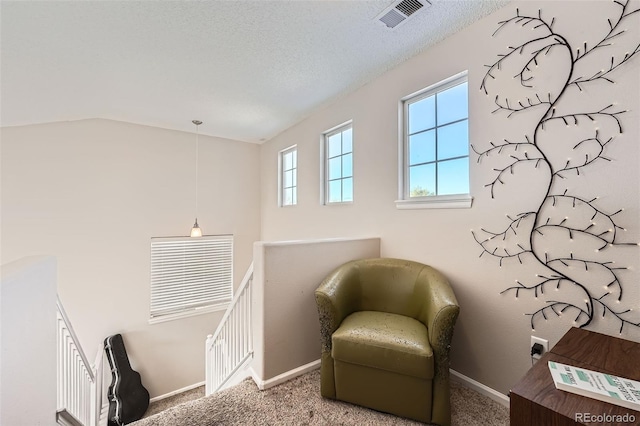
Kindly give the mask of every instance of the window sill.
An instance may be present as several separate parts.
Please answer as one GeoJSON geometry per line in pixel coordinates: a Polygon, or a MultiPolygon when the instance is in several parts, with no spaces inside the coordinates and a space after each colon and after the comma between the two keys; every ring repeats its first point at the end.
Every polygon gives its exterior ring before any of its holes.
{"type": "Polygon", "coordinates": [[[340,206],[349,205],[353,205],[353,201],[343,201],[339,202],[326,202],[322,205],[327,206],[340,206]]]}
{"type": "Polygon", "coordinates": [[[209,313],[224,310],[226,310],[230,302],[226,302],[224,303],[200,308],[190,309],[191,310],[176,313],[163,315],[155,317],[150,318],[148,322],[150,325],[185,318],[209,313]]]}
{"type": "Polygon", "coordinates": [[[413,199],[399,200],[395,201],[397,209],[438,209],[471,208],[473,197],[467,194],[461,194],[459,195],[446,195],[440,196],[422,197],[413,199]]]}

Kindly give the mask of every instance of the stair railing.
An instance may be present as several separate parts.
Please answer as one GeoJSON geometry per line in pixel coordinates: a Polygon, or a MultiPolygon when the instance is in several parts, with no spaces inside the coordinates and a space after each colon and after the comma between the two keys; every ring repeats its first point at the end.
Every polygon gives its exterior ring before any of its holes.
{"type": "Polygon", "coordinates": [[[106,359],[103,343],[101,342],[98,346],[92,370],[95,378],[91,398],[93,404],[92,409],[92,425],[101,425],[106,424],[106,417],[108,413],[104,411],[108,410],[107,387],[109,384],[108,380],[105,380],[105,374],[111,374],[106,359]]]}
{"type": "Polygon", "coordinates": [[[205,393],[208,395],[221,389],[233,376],[236,372],[252,358],[253,354],[252,319],[251,315],[253,268],[253,262],[249,267],[232,301],[228,307],[215,333],[207,336],[205,347],[206,354],[205,393]]]}
{"type": "Polygon", "coordinates": [[[97,424],[96,409],[96,400],[98,391],[96,385],[96,376],[88,361],[58,296],[57,301],[57,382],[58,386],[57,397],[57,404],[58,412],[71,414],[77,421],[86,426],[92,426],[97,424]]]}

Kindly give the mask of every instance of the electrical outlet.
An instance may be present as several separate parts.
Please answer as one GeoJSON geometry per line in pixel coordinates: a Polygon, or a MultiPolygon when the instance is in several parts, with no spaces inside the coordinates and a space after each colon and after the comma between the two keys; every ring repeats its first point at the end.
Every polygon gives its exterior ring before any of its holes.
{"type": "Polygon", "coordinates": [[[541,355],[549,351],[548,342],[548,340],[540,338],[535,336],[531,336],[530,346],[530,350],[532,349],[534,344],[537,343],[541,344],[543,348],[542,353],[538,355],[538,354],[533,355],[533,358],[537,360],[540,359],[541,355]]]}

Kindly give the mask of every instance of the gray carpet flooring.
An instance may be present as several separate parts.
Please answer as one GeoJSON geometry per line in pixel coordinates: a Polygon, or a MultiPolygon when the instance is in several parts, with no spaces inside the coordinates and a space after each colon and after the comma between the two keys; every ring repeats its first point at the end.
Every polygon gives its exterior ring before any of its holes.
{"type": "MultiPolygon", "coordinates": [[[[343,425],[347,426],[376,425],[386,425],[401,426],[423,424],[417,422],[342,402],[325,399],[320,396],[320,380],[319,369],[261,392],[250,378],[236,386],[206,397],[202,387],[152,404],[143,419],[130,424],[130,426],[200,426],[223,425],[313,425],[324,426],[343,425]]],[[[508,409],[492,400],[456,383],[452,383],[452,424],[462,426],[505,426],[509,424],[509,416],[508,409]]]]}

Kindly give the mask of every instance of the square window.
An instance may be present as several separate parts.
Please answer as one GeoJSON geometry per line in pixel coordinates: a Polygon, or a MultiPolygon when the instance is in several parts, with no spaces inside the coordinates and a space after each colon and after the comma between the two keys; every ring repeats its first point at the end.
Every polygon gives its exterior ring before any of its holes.
{"type": "Polygon", "coordinates": [[[353,201],[353,179],[351,178],[346,178],[342,180],[342,197],[344,202],[349,202],[353,201]]]}
{"type": "Polygon", "coordinates": [[[411,167],[409,173],[410,196],[415,197],[430,196],[435,195],[436,185],[436,170],[435,163],[431,163],[411,167]]]}
{"type": "Polygon", "coordinates": [[[352,152],[352,130],[353,129],[349,128],[342,133],[342,152],[344,153],[348,153],[352,152]]]}
{"type": "Polygon", "coordinates": [[[342,156],[342,176],[343,178],[352,177],[353,173],[352,166],[353,159],[352,158],[352,154],[350,153],[342,156]]]}
{"type": "Polygon", "coordinates": [[[435,143],[436,139],[435,138],[436,130],[427,131],[416,134],[409,137],[409,166],[417,165],[435,161],[436,147],[435,143]]]}
{"type": "Polygon", "coordinates": [[[468,120],[463,120],[452,124],[448,124],[437,128],[437,150],[438,160],[442,160],[459,157],[468,157],[469,153],[468,128],[468,120]]]}
{"type": "Polygon", "coordinates": [[[437,120],[439,126],[456,121],[468,118],[468,83],[464,82],[448,89],[442,91],[437,94],[437,103],[438,113],[437,120]]]}
{"type": "Polygon", "coordinates": [[[338,179],[342,177],[342,160],[341,156],[333,158],[330,158],[328,164],[328,174],[329,180],[338,179]]]}
{"type": "Polygon", "coordinates": [[[329,158],[334,158],[332,157],[339,156],[342,152],[342,145],[341,134],[336,134],[328,137],[328,152],[329,158]]]}
{"type": "Polygon", "coordinates": [[[329,181],[329,202],[341,202],[342,200],[342,189],[341,180],[335,180],[333,181],[329,181]]]}
{"type": "Polygon", "coordinates": [[[461,194],[468,190],[469,173],[468,160],[465,158],[458,158],[458,159],[443,161],[438,163],[438,180],[439,184],[438,189],[440,195],[446,195],[461,194]]]}
{"type": "Polygon", "coordinates": [[[434,128],[436,115],[435,112],[435,96],[430,96],[428,97],[409,104],[408,108],[409,124],[409,133],[414,134],[418,132],[434,128]]]}

